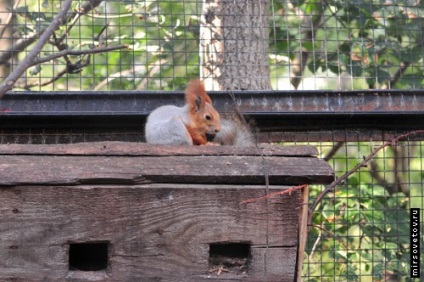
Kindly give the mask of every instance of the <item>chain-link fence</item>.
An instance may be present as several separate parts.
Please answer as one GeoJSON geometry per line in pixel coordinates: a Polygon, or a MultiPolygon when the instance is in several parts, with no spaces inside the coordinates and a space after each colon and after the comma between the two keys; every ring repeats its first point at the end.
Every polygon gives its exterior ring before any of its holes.
{"type": "MultiPolygon", "coordinates": [[[[69,143],[105,140],[142,141],[143,113],[138,113],[141,101],[121,91],[149,95],[154,90],[183,90],[190,78],[201,77],[208,90],[222,90],[213,95],[228,95],[237,90],[255,90],[258,95],[253,110],[241,102],[240,111],[256,117],[259,130],[259,141],[304,144],[312,144],[318,147],[323,158],[327,159],[340,177],[369,155],[379,146],[397,136],[423,128],[424,10],[422,1],[348,1],[344,0],[286,1],[203,1],[197,0],[175,1],[72,1],[70,10],[60,18],[56,29],[51,30],[51,25],[66,1],[0,1],[0,81],[7,85],[11,75],[23,69],[19,79],[13,82],[13,90],[24,96],[17,111],[13,111],[7,94],[0,102],[1,116],[0,143],[69,143]],[[50,95],[53,90],[70,102],[42,104],[49,99],[41,98],[38,103],[34,95],[50,95]],[[116,110],[109,101],[94,102],[81,96],[103,95],[107,101],[116,94],[116,110]],[[51,35],[33,59],[26,61],[42,38],[47,30],[51,35]],[[267,93],[276,97],[270,104],[263,96],[267,93]]],[[[308,238],[302,276],[305,281],[411,281],[410,208],[424,208],[423,133],[409,136],[381,150],[372,160],[329,193],[320,203],[315,211],[308,238]]],[[[310,191],[311,204],[325,187],[315,186],[310,191]]]]}

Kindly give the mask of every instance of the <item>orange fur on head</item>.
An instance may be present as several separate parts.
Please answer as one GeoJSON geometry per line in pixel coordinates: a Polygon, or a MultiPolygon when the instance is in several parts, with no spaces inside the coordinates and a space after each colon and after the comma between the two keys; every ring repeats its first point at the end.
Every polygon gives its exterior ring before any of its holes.
{"type": "Polygon", "coordinates": [[[190,81],[186,89],[185,94],[186,103],[189,108],[188,112],[189,124],[185,125],[193,140],[193,145],[203,145],[207,143],[207,139],[206,134],[216,134],[220,129],[220,114],[213,108],[211,100],[205,90],[203,83],[199,79],[190,81]]]}

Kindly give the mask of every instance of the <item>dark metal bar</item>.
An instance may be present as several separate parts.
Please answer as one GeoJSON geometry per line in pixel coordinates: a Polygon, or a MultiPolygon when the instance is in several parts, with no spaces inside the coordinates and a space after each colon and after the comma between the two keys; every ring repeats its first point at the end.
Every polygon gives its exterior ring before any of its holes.
{"type": "MultiPolygon", "coordinates": [[[[363,128],[392,129],[415,129],[424,127],[424,91],[375,90],[371,91],[234,91],[235,103],[242,113],[251,116],[256,119],[259,128],[264,131],[320,129],[363,128]]],[[[152,91],[134,92],[121,91],[107,92],[87,92],[19,92],[6,94],[0,101],[0,128],[97,128],[101,127],[114,128],[141,128],[147,115],[158,106],[167,104],[184,105],[183,92],[152,91]]],[[[221,112],[230,111],[234,103],[229,92],[211,92],[210,95],[216,108],[221,112]]]]}

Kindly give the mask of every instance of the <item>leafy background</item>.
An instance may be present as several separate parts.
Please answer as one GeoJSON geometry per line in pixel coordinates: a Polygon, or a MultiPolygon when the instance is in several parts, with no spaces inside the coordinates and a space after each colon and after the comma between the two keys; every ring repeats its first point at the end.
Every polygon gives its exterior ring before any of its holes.
{"type": "MultiPolygon", "coordinates": [[[[293,89],[289,81],[290,63],[302,50],[310,55],[303,74],[303,83],[297,88],[310,89],[373,89],[377,88],[418,89],[423,87],[423,24],[422,20],[423,6],[421,1],[322,1],[318,0],[304,1],[270,1],[270,11],[269,34],[271,77],[274,89],[293,89]],[[313,39],[305,34],[312,29],[313,39]],[[313,19],[320,19],[316,24],[313,19]]],[[[72,73],[41,89],[45,90],[60,89],[76,90],[81,89],[94,90],[133,89],[182,89],[188,78],[199,76],[199,26],[202,2],[194,1],[108,1],[79,18],[64,42],[68,48],[81,49],[117,44],[129,44],[129,49],[91,56],[89,64],[77,73],[72,73]]],[[[19,37],[29,36],[50,22],[62,1],[32,1],[23,2],[16,10],[19,37]]],[[[26,76],[32,81],[52,77],[60,71],[60,65],[67,65],[62,59],[31,68],[26,76]]],[[[56,51],[56,46],[46,45],[45,54],[56,51]]],[[[67,28],[63,27],[56,33],[59,38],[67,28]]],[[[20,52],[20,57],[24,56],[26,52],[20,52]]]]}
{"type": "MultiPolygon", "coordinates": [[[[339,187],[322,202],[314,216],[313,222],[314,226],[309,234],[306,256],[303,272],[305,281],[412,281],[409,272],[409,231],[409,207],[423,207],[423,168],[422,157],[423,142],[402,142],[398,146],[403,149],[407,148],[409,153],[401,157],[408,159],[408,169],[402,171],[394,169],[394,163],[400,158],[394,154],[393,148],[386,148],[375,157],[372,164],[351,176],[347,182],[339,187]],[[407,187],[405,192],[397,191],[393,189],[396,177],[401,178],[400,182],[407,187]],[[381,167],[374,172],[375,166],[381,167]]],[[[347,142],[330,161],[338,176],[352,168],[381,143],[377,142],[347,142]]],[[[320,146],[322,152],[327,152],[332,145],[327,143],[314,144],[320,146]]],[[[322,188],[314,187],[311,192],[311,198],[315,198],[322,188]]]]}

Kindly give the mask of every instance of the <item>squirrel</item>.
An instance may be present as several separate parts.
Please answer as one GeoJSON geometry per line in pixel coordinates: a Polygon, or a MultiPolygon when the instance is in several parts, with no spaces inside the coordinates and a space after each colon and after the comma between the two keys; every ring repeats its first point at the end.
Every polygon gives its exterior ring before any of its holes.
{"type": "Polygon", "coordinates": [[[203,83],[197,79],[189,82],[185,92],[185,99],[186,105],[182,107],[171,105],[167,105],[159,107],[149,114],[145,127],[145,136],[147,143],[156,144],[181,145],[206,145],[211,143],[207,140],[212,139],[221,129],[220,115],[213,106],[210,98],[206,92],[203,83]]]}
{"type": "Polygon", "coordinates": [[[156,144],[181,145],[204,145],[245,146],[255,146],[255,123],[250,119],[247,123],[244,118],[236,109],[226,114],[221,119],[221,116],[212,105],[212,101],[206,92],[204,86],[200,80],[193,80],[188,85],[185,92],[186,106],[180,107],[170,105],[162,106],[154,110],[148,117],[145,128],[145,135],[147,143],[156,144]]]}

